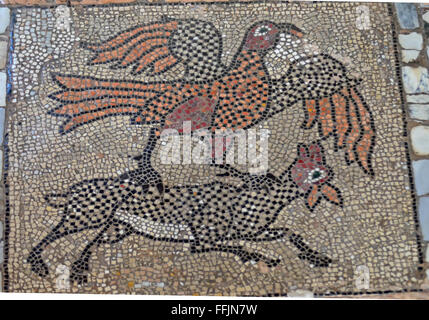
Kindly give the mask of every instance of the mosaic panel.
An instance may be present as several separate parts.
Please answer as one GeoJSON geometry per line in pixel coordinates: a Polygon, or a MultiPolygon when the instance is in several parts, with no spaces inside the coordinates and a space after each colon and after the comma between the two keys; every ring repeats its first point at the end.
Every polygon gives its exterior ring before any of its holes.
{"type": "Polygon", "coordinates": [[[210,4],[130,5],[15,9],[13,20],[12,90],[8,114],[5,182],[7,186],[7,257],[4,284],[7,291],[20,292],[120,293],[198,295],[283,295],[301,288],[321,295],[416,290],[421,282],[422,257],[407,150],[401,85],[391,6],[387,4],[321,3],[218,3],[210,4]],[[224,140],[216,139],[220,134],[229,134],[224,140]]]}

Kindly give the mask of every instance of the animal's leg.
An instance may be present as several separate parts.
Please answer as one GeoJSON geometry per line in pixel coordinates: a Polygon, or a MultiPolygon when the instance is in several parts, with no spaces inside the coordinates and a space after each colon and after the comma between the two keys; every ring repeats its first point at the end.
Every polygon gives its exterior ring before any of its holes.
{"type": "Polygon", "coordinates": [[[153,167],[151,161],[152,155],[159,138],[156,134],[158,129],[152,128],[150,131],[148,140],[147,145],[144,151],[142,165],[142,170],[146,171],[148,176],[148,182],[155,184],[160,194],[164,194],[164,186],[161,175],[153,167]]]}
{"type": "Polygon", "coordinates": [[[31,270],[41,277],[46,277],[48,274],[48,268],[43,260],[41,255],[44,249],[51,243],[60,238],[65,236],[66,234],[60,231],[60,230],[64,223],[63,219],[48,235],[35,246],[27,257],[26,261],[31,264],[31,270]]]}
{"type": "Polygon", "coordinates": [[[269,193],[271,186],[276,184],[281,186],[282,181],[271,173],[267,173],[263,175],[258,175],[247,172],[242,172],[236,169],[228,164],[211,164],[226,171],[215,176],[222,177],[226,177],[228,176],[238,178],[243,181],[243,187],[247,189],[258,190],[264,189],[269,193]]]}
{"type": "Polygon", "coordinates": [[[286,238],[291,232],[288,228],[268,228],[257,234],[253,236],[243,238],[245,239],[245,240],[254,242],[258,242],[273,241],[286,238]]]}
{"type": "Polygon", "coordinates": [[[92,249],[95,245],[96,247],[102,242],[101,239],[105,234],[108,229],[109,229],[110,225],[106,225],[102,230],[89,244],[85,247],[80,256],[72,265],[70,276],[70,280],[79,283],[77,284],[82,284],[87,283],[87,276],[86,272],[89,271],[89,260],[92,253],[92,249]]]}
{"type": "Polygon", "coordinates": [[[112,219],[110,226],[104,234],[102,238],[100,239],[100,243],[104,244],[108,243],[109,244],[114,244],[121,241],[125,238],[133,233],[133,228],[129,225],[119,221],[116,219],[112,219]]]}
{"type": "Polygon", "coordinates": [[[217,245],[207,248],[191,248],[191,253],[204,253],[216,251],[221,252],[231,253],[239,257],[243,263],[250,261],[256,261],[254,262],[263,261],[270,267],[274,267],[280,263],[281,259],[272,259],[265,256],[259,253],[253,252],[249,252],[244,250],[242,246],[217,245]]]}
{"type": "Polygon", "coordinates": [[[302,237],[297,234],[293,233],[289,236],[289,240],[301,253],[298,255],[299,259],[308,261],[316,267],[328,267],[333,260],[328,257],[323,255],[316,251],[312,249],[304,242],[302,237]]]}
{"type": "Polygon", "coordinates": [[[226,172],[222,173],[216,175],[220,177],[229,176],[236,176],[241,178],[248,175],[248,173],[242,172],[236,169],[229,164],[220,164],[212,163],[209,165],[220,168],[226,170],[224,171],[226,172]]]}
{"type": "Polygon", "coordinates": [[[155,169],[152,165],[151,161],[153,152],[159,139],[160,138],[156,135],[157,129],[153,127],[150,131],[148,141],[146,146],[142,154],[137,156],[131,157],[138,162],[138,169],[130,173],[126,173],[121,176],[122,179],[132,178],[132,180],[137,181],[141,185],[146,186],[151,185],[155,185],[161,195],[164,193],[164,187],[161,175],[155,169]]]}
{"type": "Polygon", "coordinates": [[[311,249],[303,240],[302,236],[292,232],[287,228],[269,228],[254,236],[245,238],[244,240],[256,242],[270,241],[274,241],[279,239],[283,239],[288,237],[288,240],[301,252],[298,256],[301,260],[305,260],[310,262],[313,265],[317,267],[327,267],[332,261],[330,258],[321,254],[315,250],[311,249]]]}
{"type": "Polygon", "coordinates": [[[109,222],[97,236],[85,247],[80,256],[78,260],[73,263],[70,278],[71,281],[75,281],[79,284],[87,283],[88,279],[86,274],[89,270],[89,260],[91,256],[93,248],[106,243],[113,244],[119,242],[132,233],[132,228],[127,225],[121,224],[114,219],[109,222]]]}

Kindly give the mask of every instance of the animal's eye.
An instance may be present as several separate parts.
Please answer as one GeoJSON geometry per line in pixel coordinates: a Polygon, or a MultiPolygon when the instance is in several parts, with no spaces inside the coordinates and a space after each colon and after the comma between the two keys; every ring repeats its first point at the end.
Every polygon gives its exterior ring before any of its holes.
{"type": "Polygon", "coordinates": [[[263,26],[259,26],[255,31],[255,36],[261,36],[266,35],[270,30],[271,32],[271,28],[269,26],[265,25],[263,26]]]}
{"type": "Polygon", "coordinates": [[[319,171],[315,171],[314,173],[313,171],[312,178],[312,179],[316,179],[320,177],[321,176],[321,172],[319,171]]]}
{"type": "Polygon", "coordinates": [[[312,183],[316,182],[324,178],[325,178],[326,174],[325,171],[322,170],[318,168],[316,168],[312,170],[308,173],[308,181],[312,183]]]}

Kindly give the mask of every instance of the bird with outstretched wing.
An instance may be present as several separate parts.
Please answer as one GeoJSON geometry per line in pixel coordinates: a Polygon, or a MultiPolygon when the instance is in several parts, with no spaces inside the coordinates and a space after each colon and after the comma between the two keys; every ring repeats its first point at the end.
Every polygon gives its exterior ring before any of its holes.
{"type": "Polygon", "coordinates": [[[53,78],[60,88],[48,96],[59,103],[49,114],[66,118],[59,131],[66,133],[82,125],[108,116],[129,115],[133,124],[156,124],[160,130],[173,128],[181,132],[183,121],[192,121],[192,130],[205,128],[214,133],[217,129],[246,129],[298,103],[302,104],[305,117],[303,128],[310,129],[317,126],[320,137],[332,136],[335,140],[335,150],[344,149],[347,164],[357,163],[366,174],[373,175],[371,155],[375,140],[375,129],[370,111],[358,89],[361,80],[349,77],[343,64],[327,54],[316,54],[298,58],[289,62],[287,72],[277,79],[271,79],[265,63],[266,54],[280,50],[278,44],[304,37],[303,32],[292,24],[261,21],[250,26],[229,65],[222,64],[222,35],[212,23],[195,19],[174,19],[164,18],[159,21],[130,28],[100,43],[81,43],[82,47],[94,53],[87,64],[92,65],[108,64],[112,69],[126,69],[133,76],[144,73],[150,76],[161,75],[177,65],[182,65],[182,78],[172,81],[144,81],[105,79],[67,74],[52,73],[53,78]]]}

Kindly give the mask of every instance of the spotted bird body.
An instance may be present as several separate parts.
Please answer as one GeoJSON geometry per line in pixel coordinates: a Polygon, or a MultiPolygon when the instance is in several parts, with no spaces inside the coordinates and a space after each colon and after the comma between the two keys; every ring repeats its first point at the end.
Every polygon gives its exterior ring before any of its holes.
{"type": "Polygon", "coordinates": [[[346,163],[356,162],[366,174],[373,174],[370,155],[375,141],[375,131],[370,111],[358,89],[361,80],[348,77],[346,69],[342,63],[326,54],[308,56],[288,63],[288,71],[279,79],[271,79],[264,62],[266,54],[274,49],[284,33],[301,38],[303,33],[293,25],[262,21],[251,26],[245,34],[242,42],[228,67],[221,63],[222,39],[216,27],[210,23],[199,20],[176,20],[166,19],[164,21],[131,28],[99,44],[82,44],[84,48],[93,51],[96,55],[90,60],[89,65],[109,63],[113,69],[132,67],[131,75],[146,72],[150,75],[161,75],[180,63],[184,68],[183,78],[172,81],[145,82],[133,80],[100,79],[74,75],[52,74],[60,89],[49,96],[59,103],[49,114],[66,118],[60,129],[65,134],[79,126],[109,116],[129,115],[133,124],[156,124],[159,131],[171,128],[182,130],[184,121],[192,121],[192,130],[205,128],[213,132],[219,129],[247,129],[279,112],[285,112],[294,104],[302,104],[306,119],[303,128],[310,129],[317,125],[320,137],[334,136],[336,150],[344,149],[346,163]]]}

